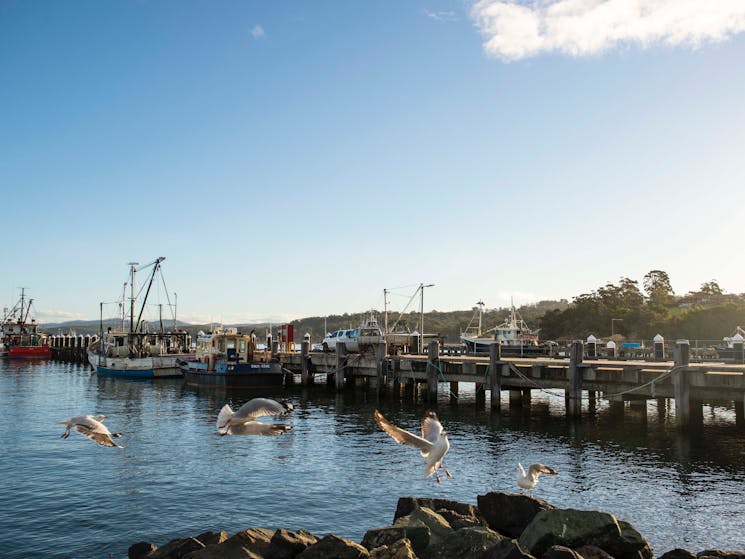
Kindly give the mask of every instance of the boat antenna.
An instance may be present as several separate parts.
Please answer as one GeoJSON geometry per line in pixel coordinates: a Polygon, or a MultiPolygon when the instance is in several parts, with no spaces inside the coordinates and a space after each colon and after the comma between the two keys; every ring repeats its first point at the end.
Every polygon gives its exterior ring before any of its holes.
{"type": "Polygon", "coordinates": [[[129,330],[130,334],[134,332],[134,308],[135,296],[134,292],[135,286],[135,278],[136,266],[139,264],[136,262],[129,262],[128,264],[130,267],[130,285],[131,289],[130,302],[130,326],[129,330]]]}
{"type": "Polygon", "coordinates": [[[384,333],[388,334],[388,313],[387,309],[388,297],[388,291],[385,287],[383,291],[384,299],[384,333]]]}
{"type": "Polygon", "coordinates": [[[485,304],[481,299],[476,303],[479,308],[479,315],[478,330],[477,337],[480,337],[482,334],[482,321],[483,309],[485,304]]]}

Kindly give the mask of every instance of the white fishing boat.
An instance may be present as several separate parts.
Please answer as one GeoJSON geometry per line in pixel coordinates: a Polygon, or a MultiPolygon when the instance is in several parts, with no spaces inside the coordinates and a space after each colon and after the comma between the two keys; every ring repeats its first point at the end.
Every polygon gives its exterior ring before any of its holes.
{"type": "Polygon", "coordinates": [[[127,315],[124,293],[119,303],[121,323],[120,329],[103,331],[103,303],[101,303],[101,330],[99,339],[88,347],[88,361],[98,374],[129,378],[158,378],[183,376],[178,364],[179,361],[193,359],[195,354],[190,351],[191,337],[186,331],[177,327],[175,302],[172,306],[167,290],[168,308],[172,309],[173,327],[167,330],[162,319],[162,305],[159,305],[159,318],[156,326],[142,318],[154,281],[159,273],[162,281],[161,264],[166,257],[160,257],[151,263],[138,267],[138,263],[130,263],[129,282],[130,289],[129,310],[127,315]],[[144,294],[138,299],[136,295],[136,273],[151,267],[153,267],[144,294]],[[139,311],[135,318],[136,307],[139,311]],[[129,327],[125,327],[128,319],[129,327]]]}
{"type": "Polygon", "coordinates": [[[505,321],[490,329],[482,330],[483,309],[484,305],[483,301],[478,301],[474,314],[468,326],[461,334],[460,339],[465,344],[468,353],[489,353],[489,346],[499,343],[502,355],[521,356],[526,356],[547,353],[547,348],[539,343],[539,331],[531,329],[522,318],[513,303],[505,321]]]}

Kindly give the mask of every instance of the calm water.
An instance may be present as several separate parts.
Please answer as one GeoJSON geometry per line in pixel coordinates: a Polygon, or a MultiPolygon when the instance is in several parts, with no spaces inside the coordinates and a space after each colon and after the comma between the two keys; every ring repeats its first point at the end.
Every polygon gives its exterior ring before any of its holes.
{"type": "Polygon", "coordinates": [[[650,403],[646,422],[638,412],[614,419],[602,406],[578,423],[563,419],[563,399],[534,391],[531,412],[494,415],[476,407],[472,392],[463,389],[458,407],[443,399],[437,408],[445,428],[452,433],[448,467],[455,477],[440,484],[421,479],[424,463],[416,450],[398,446],[373,423],[374,407],[402,426],[416,431],[423,404],[414,406],[390,397],[378,402],[360,391],[338,396],[321,389],[305,391],[300,388],[262,395],[291,399],[297,409],[289,419],[295,429],[280,437],[219,437],[214,424],[218,410],[226,401],[236,406],[255,395],[189,388],[181,381],[126,381],[98,377],[86,367],[66,364],[0,361],[0,474],[3,508],[0,524],[4,558],[61,557],[77,558],[126,557],[126,550],[134,541],[149,540],[161,545],[174,538],[222,528],[231,533],[253,526],[304,528],[321,535],[331,532],[360,541],[366,529],[390,524],[399,495],[431,496],[475,503],[477,495],[492,491],[514,491],[514,464],[543,461],[561,472],[556,478],[543,477],[535,494],[559,506],[605,510],[633,523],[653,545],[657,555],[678,546],[695,551],[710,547],[745,549],[745,433],[734,426],[734,413],[724,408],[705,408],[706,424],[695,433],[681,433],[650,403]],[[99,447],[75,432],[62,441],[59,420],[85,413],[109,415],[108,428],[122,432],[124,449],[99,447]]]}

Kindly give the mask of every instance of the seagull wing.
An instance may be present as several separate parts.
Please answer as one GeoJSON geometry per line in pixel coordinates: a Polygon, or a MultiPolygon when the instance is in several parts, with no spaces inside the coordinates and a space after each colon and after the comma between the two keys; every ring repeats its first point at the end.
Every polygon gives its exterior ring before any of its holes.
{"type": "Polygon", "coordinates": [[[542,464],[533,464],[528,467],[529,474],[535,477],[539,474],[542,473],[550,475],[558,475],[558,472],[549,467],[542,464]]]}
{"type": "Polygon", "coordinates": [[[374,415],[376,421],[380,428],[391,436],[398,444],[403,444],[417,448],[425,455],[429,453],[433,445],[429,440],[425,439],[398,427],[390,422],[376,409],[374,415]]]}
{"type": "Polygon", "coordinates": [[[108,429],[101,423],[92,418],[88,417],[82,419],[87,419],[75,424],[74,427],[77,432],[92,440],[101,446],[118,447],[122,448],[113,441],[112,436],[108,429]]]}
{"type": "Polygon", "coordinates": [[[422,437],[433,444],[438,440],[443,430],[443,428],[436,415],[435,412],[430,411],[422,418],[422,437]]]}
{"type": "Polygon", "coordinates": [[[292,425],[280,424],[272,424],[255,421],[251,421],[230,427],[229,434],[238,435],[249,435],[272,436],[277,436],[283,434],[287,431],[292,429],[292,425]]]}
{"type": "Polygon", "coordinates": [[[237,410],[231,419],[231,423],[241,423],[246,421],[250,421],[263,416],[277,416],[287,414],[291,409],[276,401],[268,398],[254,398],[246,403],[237,410]]]}

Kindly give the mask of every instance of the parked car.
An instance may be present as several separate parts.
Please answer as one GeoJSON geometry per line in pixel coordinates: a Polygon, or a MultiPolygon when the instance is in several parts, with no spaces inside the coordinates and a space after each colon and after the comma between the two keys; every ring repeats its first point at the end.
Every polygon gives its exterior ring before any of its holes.
{"type": "Polygon", "coordinates": [[[332,332],[325,337],[322,343],[323,351],[335,351],[337,343],[341,342],[345,343],[346,349],[353,352],[358,350],[358,345],[357,340],[359,335],[360,329],[347,330],[340,330],[332,332]]]}

